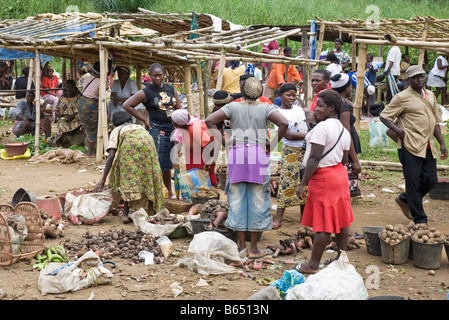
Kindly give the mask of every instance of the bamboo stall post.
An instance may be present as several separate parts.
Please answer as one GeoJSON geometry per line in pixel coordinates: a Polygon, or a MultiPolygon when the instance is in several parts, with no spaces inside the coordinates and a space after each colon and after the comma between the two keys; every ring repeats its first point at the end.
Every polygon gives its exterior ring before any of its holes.
{"type": "Polygon", "coordinates": [[[357,82],[355,98],[354,105],[354,113],[356,118],[355,127],[358,133],[360,132],[360,120],[361,112],[363,104],[364,92],[365,68],[366,62],[367,46],[365,43],[361,43],[359,50],[359,59],[357,67],[357,82]]]}
{"type": "Polygon", "coordinates": [[[99,51],[100,75],[99,97],[98,108],[98,120],[97,139],[96,162],[101,162],[103,159],[103,155],[107,141],[107,126],[106,103],[106,98],[107,70],[107,50],[100,44],[99,51]]]}
{"type": "Polygon", "coordinates": [[[39,154],[39,147],[40,131],[41,115],[40,108],[41,86],[41,81],[40,58],[40,53],[38,49],[35,52],[34,64],[35,72],[34,78],[35,86],[35,108],[36,112],[35,127],[35,155],[39,154]]]}
{"type": "MultiPolygon", "coordinates": [[[[305,64],[302,67],[303,76],[304,98],[304,103],[306,108],[309,108],[308,101],[310,97],[312,97],[313,93],[310,89],[309,82],[311,85],[311,79],[309,76],[308,68],[305,64]]],[[[302,54],[303,58],[308,59],[308,44],[307,31],[303,31],[302,33],[301,44],[302,54]]]]}
{"type": "MultiPolygon", "coordinates": [[[[357,66],[357,49],[356,36],[354,35],[352,35],[352,70],[356,70],[357,66]]],[[[359,58],[360,60],[360,55],[359,58]]]]}
{"type": "Polygon", "coordinates": [[[185,77],[185,88],[186,92],[187,106],[189,114],[193,115],[192,93],[191,88],[191,69],[190,65],[185,65],[184,68],[185,74],[184,79],[185,77]]]}
{"type": "Polygon", "coordinates": [[[211,61],[207,60],[205,60],[204,82],[204,99],[205,105],[204,112],[205,118],[207,118],[209,114],[209,97],[208,93],[211,86],[212,77],[211,76],[212,74],[211,61]]]}
{"type": "Polygon", "coordinates": [[[64,88],[66,86],[67,76],[67,67],[66,58],[64,58],[66,57],[62,58],[62,84],[64,88]]]}
{"type": "MultiPolygon", "coordinates": [[[[428,30],[429,25],[429,21],[427,18],[424,24],[422,35],[422,41],[426,41],[428,30]]],[[[418,61],[418,65],[421,66],[423,65],[424,57],[426,49],[420,49],[418,61]]]]}
{"type": "Polygon", "coordinates": [[[216,89],[217,91],[222,90],[223,71],[225,67],[226,63],[226,59],[225,61],[226,56],[226,52],[224,51],[222,51],[220,55],[219,66],[219,70],[217,78],[216,89]]]}
{"type": "Polygon", "coordinates": [[[29,60],[29,73],[27,81],[27,90],[30,90],[31,88],[31,84],[32,84],[35,72],[34,70],[35,66],[34,62],[34,58],[30,59],[29,60]]]}
{"type": "MultiPolygon", "coordinates": [[[[326,30],[326,25],[325,23],[321,23],[320,25],[320,29],[319,33],[318,42],[317,46],[316,51],[315,59],[319,61],[320,57],[323,45],[324,40],[325,28],[326,30]]],[[[317,65],[317,68],[319,68],[319,65],[317,65]]]]}
{"type": "Polygon", "coordinates": [[[136,66],[136,82],[138,90],[141,90],[142,84],[142,68],[140,66],[136,66]]]}
{"type": "Polygon", "coordinates": [[[204,120],[205,118],[204,108],[205,106],[204,100],[203,85],[203,74],[201,64],[201,60],[199,59],[197,59],[197,75],[198,87],[198,91],[200,107],[200,119],[204,120]]]}

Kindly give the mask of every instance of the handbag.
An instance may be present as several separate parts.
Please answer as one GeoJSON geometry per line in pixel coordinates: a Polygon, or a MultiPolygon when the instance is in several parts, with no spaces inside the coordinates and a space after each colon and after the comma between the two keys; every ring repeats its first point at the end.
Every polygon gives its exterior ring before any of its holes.
{"type": "MultiPolygon", "coordinates": [[[[338,143],[341,137],[342,136],[345,129],[344,127],[343,127],[341,132],[335,144],[325,153],[321,156],[320,160],[321,160],[331,152],[335,147],[338,143]]],[[[302,181],[305,171],[305,167],[302,162],[300,168],[300,178],[302,181]]]]}

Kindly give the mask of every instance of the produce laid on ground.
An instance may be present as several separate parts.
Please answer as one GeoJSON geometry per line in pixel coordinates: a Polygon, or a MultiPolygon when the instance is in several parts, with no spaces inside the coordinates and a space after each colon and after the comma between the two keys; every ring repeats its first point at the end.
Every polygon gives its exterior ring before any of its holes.
{"type": "MultiPolygon", "coordinates": [[[[271,244],[267,244],[266,247],[274,252],[272,257],[277,257],[280,255],[286,255],[295,254],[299,252],[303,252],[303,249],[308,248],[313,249],[313,241],[315,234],[311,228],[307,227],[300,227],[297,232],[292,234],[289,238],[279,240],[280,246],[278,246],[271,244]]],[[[347,246],[347,250],[357,249],[361,247],[360,243],[356,241],[355,237],[349,237],[347,246]]],[[[336,240],[335,234],[331,234],[330,240],[328,245],[326,246],[326,250],[338,250],[336,240]]]]}
{"type": "Polygon", "coordinates": [[[101,231],[95,235],[88,231],[83,234],[83,240],[79,242],[75,242],[65,241],[64,246],[70,251],[68,251],[71,255],[79,257],[88,251],[91,250],[98,254],[100,258],[107,260],[114,257],[120,257],[124,259],[128,259],[135,263],[144,262],[138,255],[140,251],[144,250],[154,254],[154,263],[157,264],[163,262],[164,256],[163,251],[153,235],[146,234],[140,231],[129,231],[122,229],[113,229],[108,231],[101,231]]]}
{"type": "Polygon", "coordinates": [[[61,246],[57,246],[55,247],[47,247],[42,254],[39,254],[34,257],[33,268],[39,270],[41,270],[47,266],[50,262],[54,262],[65,263],[69,261],[66,255],[66,253],[65,249],[61,246]]]}
{"type": "Polygon", "coordinates": [[[64,235],[64,224],[63,224],[59,222],[51,216],[47,214],[44,210],[40,209],[40,212],[43,223],[43,229],[45,236],[49,238],[54,239],[61,237],[64,235]]]}
{"type": "Polygon", "coordinates": [[[166,210],[162,210],[159,214],[149,218],[148,221],[150,223],[163,225],[168,224],[178,224],[182,222],[186,222],[186,217],[182,215],[175,214],[171,214],[166,210]]]}

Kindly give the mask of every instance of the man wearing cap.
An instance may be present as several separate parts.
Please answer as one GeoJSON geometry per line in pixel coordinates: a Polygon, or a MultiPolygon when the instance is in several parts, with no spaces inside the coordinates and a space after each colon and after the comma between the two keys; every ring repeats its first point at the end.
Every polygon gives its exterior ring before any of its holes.
{"type": "Polygon", "coordinates": [[[426,80],[426,74],[422,67],[414,65],[408,68],[406,73],[410,86],[405,90],[397,94],[385,108],[380,115],[380,119],[386,126],[397,134],[398,152],[399,158],[402,164],[406,190],[395,199],[405,216],[416,223],[427,223],[427,216],[424,210],[422,200],[437,182],[437,174],[436,163],[437,151],[434,141],[434,136],[440,145],[440,159],[444,160],[449,155],[439,125],[442,120],[441,114],[434,94],[425,88],[426,80]]]}

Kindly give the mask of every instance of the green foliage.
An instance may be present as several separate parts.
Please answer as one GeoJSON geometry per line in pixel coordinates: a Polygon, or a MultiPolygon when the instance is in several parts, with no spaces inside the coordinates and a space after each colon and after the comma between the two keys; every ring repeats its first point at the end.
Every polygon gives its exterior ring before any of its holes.
{"type": "MultiPolygon", "coordinates": [[[[35,136],[30,133],[23,135],[13,140],[13,141],[22,142],[26,142],[28,143],[28,147],[31,151],[31,155],[35,155],[35,136]]],[[[40,137],[39,142],[39,154],[43,154],[50,150],[57,149],[59,148],[50,147],[47,143],[45,143],[42,137],[40,137]]]]}

